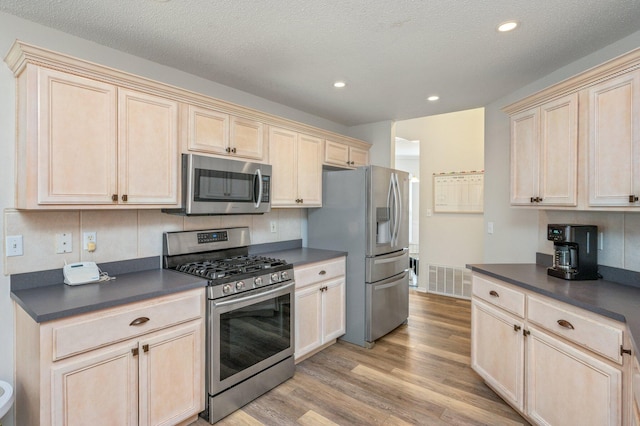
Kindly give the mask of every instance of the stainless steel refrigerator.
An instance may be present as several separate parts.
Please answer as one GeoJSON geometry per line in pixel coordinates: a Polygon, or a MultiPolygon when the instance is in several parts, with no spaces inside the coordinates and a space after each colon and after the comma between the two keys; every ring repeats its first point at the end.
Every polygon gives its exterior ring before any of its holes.
{"type": "Polygon", "coordinates": [[[409,220],[408,209],[409,195],[409,176],[406,172],[375,166],[369,166],[347,171],[323,171],[323,207],[308,211],[308,247],[347,251],[346,300],[346,332],[342,339],[364,347],[371,347],[376,340],[407,321],[408,315],[408,284],[409,277],[408,236],[409,220]]]}

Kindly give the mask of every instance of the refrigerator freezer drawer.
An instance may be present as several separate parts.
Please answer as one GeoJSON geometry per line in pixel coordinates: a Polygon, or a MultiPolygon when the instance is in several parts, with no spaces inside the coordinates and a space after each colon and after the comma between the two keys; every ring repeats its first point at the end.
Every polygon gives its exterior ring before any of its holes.
{"type": "Polygon", "coordinates": [[[373,284],[366,284],[366,319],[367,319],[365,340],[369,342],[373,342],[391,331],[406,321],[408,317],[408,302],[409,292],[408,279],[409,275],[406,271],[401,274],[373,284]]]}
{"type": "Polygon", "coordinates": [[[397,275],[409,269],[409,259],[408,248],[403,248],[402,250],[391,253],[373,257],[367,257],[366,260],[365,281],[368,283],[373,283],[397,275]]]}

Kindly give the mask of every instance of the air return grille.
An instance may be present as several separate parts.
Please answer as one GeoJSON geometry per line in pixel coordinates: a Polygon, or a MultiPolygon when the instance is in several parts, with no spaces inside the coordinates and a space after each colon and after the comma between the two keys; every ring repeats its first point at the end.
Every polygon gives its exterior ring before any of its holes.
{"type": "Polygon", "coordinates": [[[471,299],[471,271],[465,268],[429,264],[428,267],[428,275],[427,292],[455,297],[465,299],[471,299]]]}

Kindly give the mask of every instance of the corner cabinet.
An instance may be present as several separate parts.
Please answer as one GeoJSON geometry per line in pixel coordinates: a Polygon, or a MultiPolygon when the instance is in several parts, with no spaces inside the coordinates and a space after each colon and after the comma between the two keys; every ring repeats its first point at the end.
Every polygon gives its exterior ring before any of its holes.
{"type": "Polygon", "coordinates": [[[181,112],[181,124],[183,131],[183,137],[187,144],[186,150],[192,152],[199,152],[223,156],[243,158],[260,161],[264,160],[264,125],[257,121],[236,117],[216,110],[200,106],[183,104],[181,112]]]}
{"type": "Polygon", "coordinates": [[[577,200],[578,131],[578,94],[572,94],[519,113],[511,117],[511,205],[529,205],[576,206],[577,200]]]}
{"type": "Polygon", "coordinates": [[[512,285],[474,272],[472,304],[472,368],[506,401],[534,424],[545,425],[579,424],[618,425],[627,423],[623,390],[623,376],[628,373],[630,357],[623,357],[622,351],[626,327],[621,323],[564,303],[522,290],[512,285]]]}
{"type": "Polygon", "coordinates": [[[327,139],[325,142],[324,164],[326,165],[349,169],[368,165],[369,161],[369,154],[368,150],[355,147],[327,139]]]}
{"type": "Polygon", "coordinates": [[[198,289],[146,301],[53,321],[37,324],[20,308],[16,306],[16,378],[22,388],[15,405],[17,424],[66,426],[96,424],[131,425],[174,425],[182,422],[195,420],[204,407],[204,290],[198,289]]]}
{"type": "Polygon", "coordinates": [[[79,208],[83,207],[135,205],[152,207],[176,205],[178,201],[178,103],[158,96],[123,88],[77,75],[29,64],[18,78],[18,136],[17,169],[18,177],[17,208],[79,208]]]}
{"type": "Polygon", "coordinates": [[[296,267],[294,273],[296,283],[295,296],[296,303],[295,336],[295,361],[299,362],[331,344],[335,343],[336,339],[345,333],[346,322],[345,299],[346,295],[345,281],[346,259],[342,257],[334,260],[296,267]]]}
{"type": "Polygon", "coordinates": [[[322,203],[322,139],[312,136],[281,128],[269,127],[269,141],[270,163],[272,165],[271,206],[275,208],[282,207],[320,207],[322,203]]]}

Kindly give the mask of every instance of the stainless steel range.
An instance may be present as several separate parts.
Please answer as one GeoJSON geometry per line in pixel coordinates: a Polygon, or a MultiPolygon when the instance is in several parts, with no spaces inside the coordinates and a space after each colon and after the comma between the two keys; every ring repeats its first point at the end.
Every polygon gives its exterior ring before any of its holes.
{"type": "Polygon", "coordinates": [[[208,279],[207,295],[206,356],[206,410],[200,415],[213,424],[257,397],[293,376],[295,369],[293,357],[294,349],[294,295],[293,266],[282,260],[247,254],[250,241],[249,228],[236,228],[164,233],[164,267],[208,279]]]}

